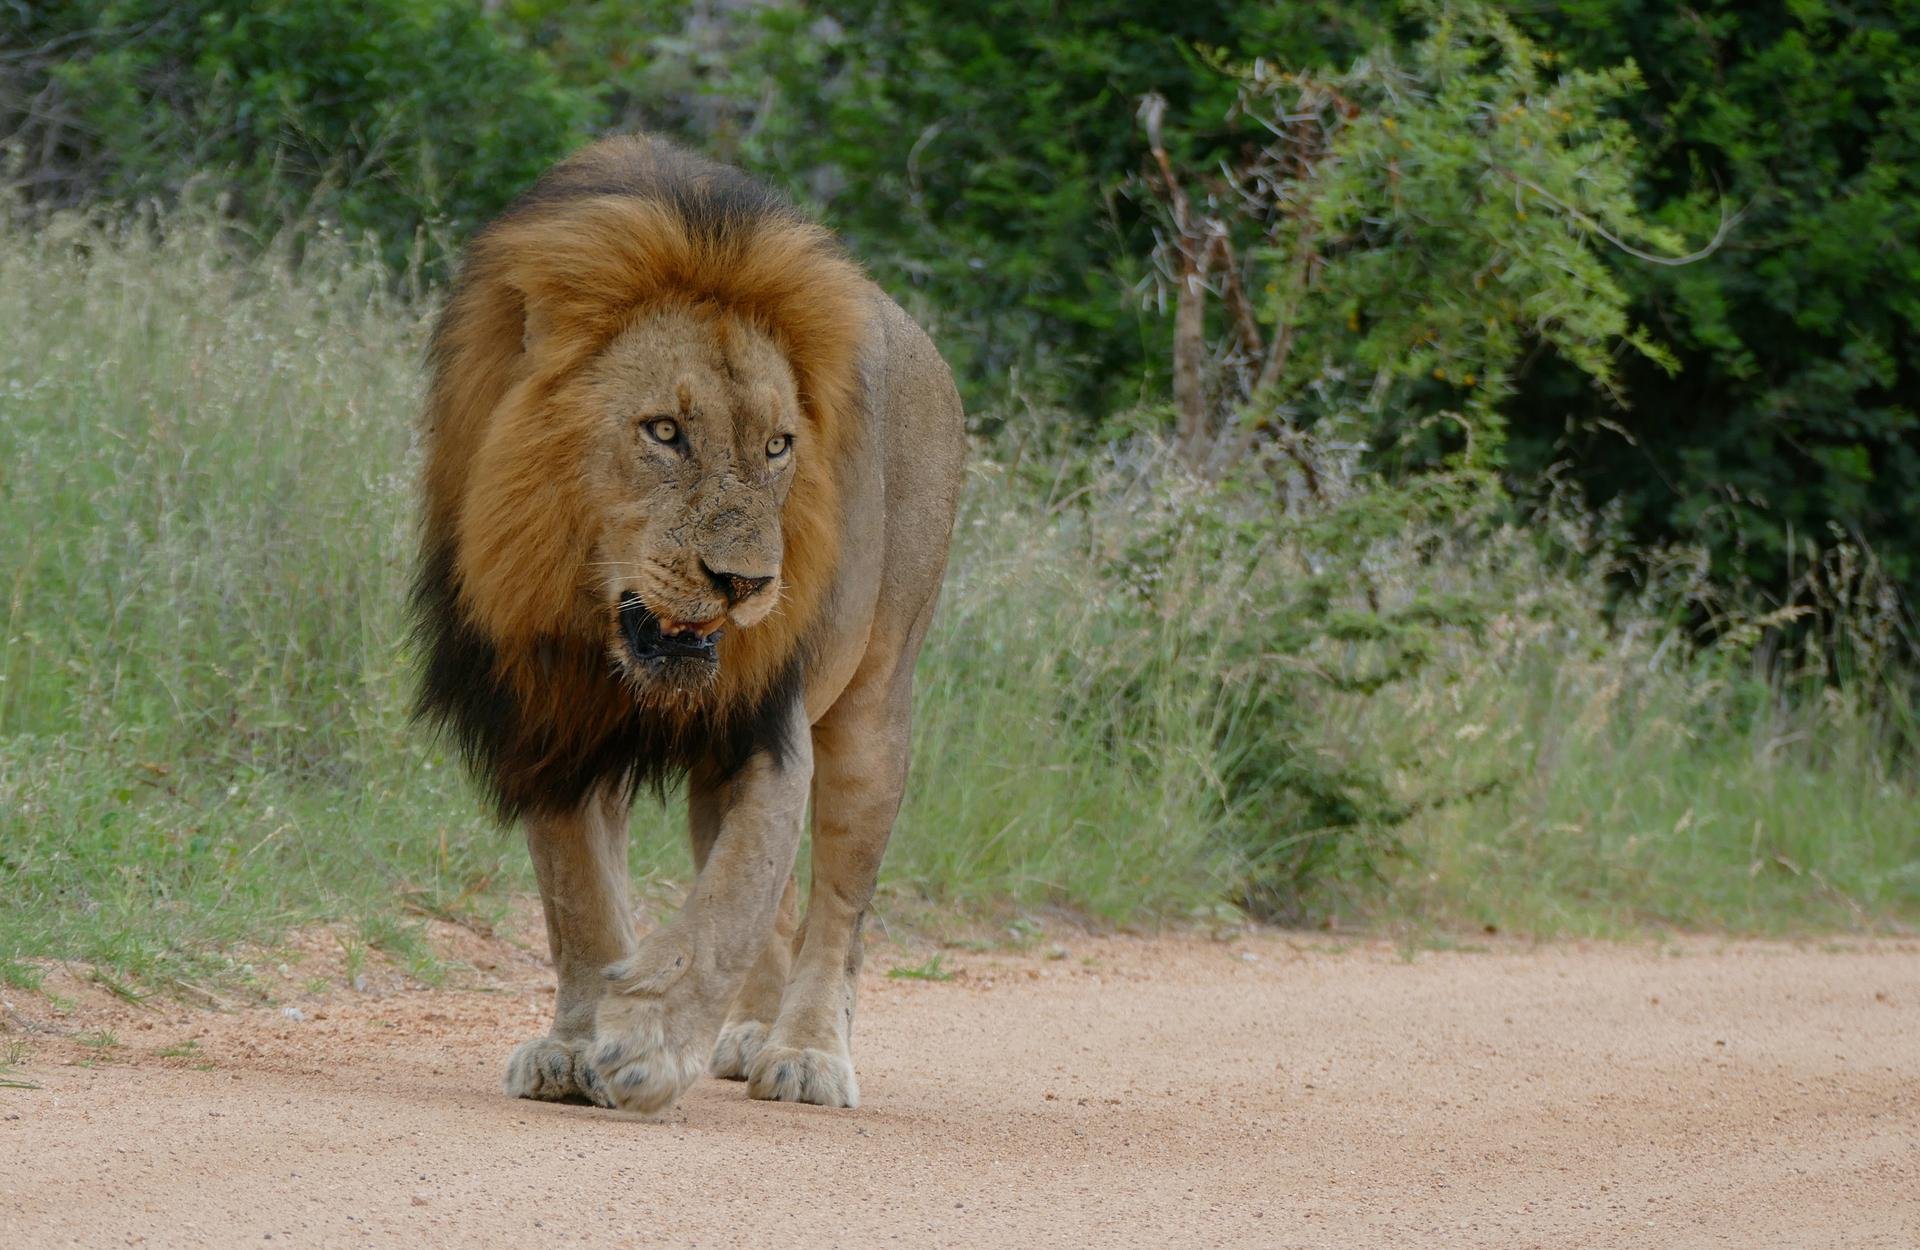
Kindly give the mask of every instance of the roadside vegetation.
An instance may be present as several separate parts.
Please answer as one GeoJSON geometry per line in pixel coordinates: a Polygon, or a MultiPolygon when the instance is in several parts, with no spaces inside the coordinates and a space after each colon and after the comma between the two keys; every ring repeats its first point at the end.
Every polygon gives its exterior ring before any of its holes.
{"type": "MultiPolygon", "coordinates": [[[[1563,559],[1456,488],[1392,491],[1353,471],[1354,452],[1316,443],[1325,500],[1275,517],[1269,485],[1200,479],[1153,438],[1125,439],[1092,456],[1048,446],[1045,422],[1027,415],[980,448],[960,522],[948,591],[922,666],[915,783],[886,870],[894,904],[1064,910],[1123,925],[1250,915],[1299,924],[1401,923],[1550,934],[1711,927],[1760,932],[1901,927],[1920,915],[1920,797],[1892,745],[1914,728],[1875,662],[1886,639],[1873,604],[1836,605],[1860,674],[1841,686],[1781,671],[1746,627],[1703,647],[1672,607],[1701,586],[1684,561],[1641,604],[1615,602],[1589,533],[1563,533],[1563,559]]],[[[0,563],[9,576],[0,657],[0,952],[93,960],[141,984],[227,975],[231,951],[305,921],[342,918],[402,960],[425,917],[492,918],[529,883],[518,837],[491,824],[447,753],[411,726],[405,592],[412,549],[411,445],[425,314],[350,248],[239,263],[204,220],[118,223],[66,219],[0,231],[0,563]]],[[[641,802],[635,872],[664,882],[688,872],[675,813],[641,802]]]]}
{"type": "MultiPolygon", "coordinates": [[[[1727,199],[1648,209],[1657,164],[1628,124],[1648,88],[1625,63],[1581,69],[1482,5],[1427,6],[1407,39],[1354,28],[1309,52],[1300,28],[1240,30],[1297,52],[1289,67],[1234,55],[1231,40],[1176,63],[1204,85],[1119,105],[1133,171],[1071,166],[1126,198],[1130,223],[1074,271],[1093,286],[1043,300],[1014,240],[973,237],[987,277],[968,305],[948,231],[985,231],[974,210],[882,240],[877,217],[841,224],[966,371],[977,443],[944,600],[920,667],[915,776],[884,872],[882,911],[1081,916],[1101,924],[1240,923],[1531,934],[1906,932],[1920,919],[1920,795],[1908,554],[1868,549],[1888,514],[1805,533],[1846,491],[1810,469],[1791,516],[1740,506],[1733,530],[1650,523],[1647,499],[1592,495],[1571,442],[1551,468],[1530,428],[1546,369],[1574,408],[1626,430],[1623,401],[1700,366],[1648,301],[1649,271],[1707,273],[1749,207],[1727,199]]],[[[532,885],[518,836],[491,823],[448,752],[412,724],[408,619],[421,358],[445,251],[520,171],[481,160],[476,184],[410,181],[434,163],[441,87],[423,80],[373,132],[311,122],[289,131],[216,130],[232,150],[175,152],[211,113],[145,113],[150,135],[91,128],[53,196],[19,160],[0,218],[0,978],[31,983],[37,957],[89,960],[128,992],[232,980],[243,951],[315,920],[432,978],[424,921],[491,922],[532,885]],[[179,161],[216,162],[201,184],[179,161]]],[[[255,59],[334,40],[322,5],[279,27],[235,29],[110,5],[148,61],[102,59],[85,39],[0,69],[0,102],[29,69],[63,83],[46,108],[109,108],[120,86],[167,82],[180,108],[302,108],[307,79],[260,88],[255,59]],[[175,74],[170,58],[208,38],[223,57],[175,74]]],[[[507,146],[526,161],[617,100],[568,96],[582,52],[542,4],[507,4],[494,19],[385,0],[428,21],[382,37],[451,41],[450,67],[527,70],[512,117],[543,108],[558,129],[507,146]]],[[[887,84],[854,22],[794,27],[787,53],[838,47],[837,111],[887,84]]],[[[633,868],[664,900],[690,870],[675,810],[641,800],[633,868]]],[[[664,119],[710,148],[746,107],[717,68],[695,107],[664,119]]],[[[1875,397],[1834,472],[1867,472],[1910,414],[1875,397]]],[[[766,167],[765,135],[749,127],[731,154],[766,167]]],[[[734,30],[730,66],[773,52],[734,30]]],[[[685,88],[629,76],[624,101],[685,88]]],[[[1738,474],[1692,484],[1694,497],[1728,498],[1738,474]]],[[[776,33],[799,9],[771,4],[758,15],[776,33]]],[[[806,169],[768,169],[807,196],[806,169]]],[[[852,168],[840,150],[806,168],[852,168]]]]}

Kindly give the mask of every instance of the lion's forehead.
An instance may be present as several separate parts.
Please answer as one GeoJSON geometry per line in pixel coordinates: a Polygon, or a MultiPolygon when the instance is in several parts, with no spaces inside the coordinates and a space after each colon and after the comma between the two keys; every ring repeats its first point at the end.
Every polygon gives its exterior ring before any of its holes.
{"type": "Polygon", "coordinates": [[[674,309],[642,318],[624,331],[587,367],[593,392],[612,415],[638,417],[662,415],[697,423],[708,437],[723,430],[751,440],[794,420],[799,409],[792,369],[772,337],[757,328],[728,317],[702,317],[674,309]]]}

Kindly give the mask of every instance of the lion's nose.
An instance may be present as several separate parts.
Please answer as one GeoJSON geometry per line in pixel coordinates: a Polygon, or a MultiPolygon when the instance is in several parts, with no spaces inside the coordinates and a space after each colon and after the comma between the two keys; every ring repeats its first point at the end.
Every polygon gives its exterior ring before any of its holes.
{"type": "Polygon", "coordinates": [[[772,576],[753,576],[714,569],[703,560],[699,563],[712,584],[726,599],[730,605],[738,604],[768,586],[774,580],[772,576]]]}

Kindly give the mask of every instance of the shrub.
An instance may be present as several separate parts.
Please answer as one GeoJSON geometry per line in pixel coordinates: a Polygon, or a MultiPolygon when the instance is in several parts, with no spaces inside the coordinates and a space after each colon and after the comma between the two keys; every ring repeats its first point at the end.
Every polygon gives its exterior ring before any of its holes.
{"type": "Polygon", "coordinates": [[[1786,599],[1817,548],[1840,544],[1872,549],[1911,604],[1920,601],[1920,203],[1920,8],[1886,0],[1695,8],[1629,0],[1584,0],[1529,8],[1518,19],[1579,65],[1637,62],[1647,87],[1617,105],[1617,115],[1645,139],[1649,158],[1639,192],[1652,220],[1689,234],[1710,230],[1724,198],[1746,210],[1732,244],[1698,265],[1673,270],[1624,262],[1617,266],[1639,320],[1657,325],[1682,367],[1675,377],[1632,360],[1622,362],[1626,408],[1603,404],[1560,367],[1535,368],[1510,406],[1515,470],[1530,474],[1562,461],[1599,506],[1616,507],[1637,541],[1703,546],[1722,585],[1786,599]]]}
{"type": "Polygon", "coordinates": [[[1,1],[10,52],[0,63],[0,138],[15,149],[20,183],[36,201],[57,205],[178,197],[192,182],[208,183],[227,194],[232,212],[271,235],[289,221],[332,220],[352,235],[372,234],[395,265],[405,261],[425,229],[456,239],[499,208],[584,134],[585,100],[556,81],[538,57],[514,48],[469,0],[374,0],[350,7],[318,0],[260,6],[235,0],[112,0],[108,3],[1,1]]]}
{"type": "Polygon", "coordinates": [[[1678,239],[1640,219],[1632,194],[1640,160],[1631,134],[1606,114],[1638,85],[1633,68],[1555,73],[1552,58],[1489,7],[1461,4],[1434,7],[1426,33],[1404,51],[1381,45],[1340,73],[1285,72],[1264,61],[1222,67],[1237,85],[1238,157],[1210,171],[1178,171],[1160,126],[1167,102],[1151,97],[1142,111],[1158,170],[1148,186],[1164,206],[1159,253],[1162,300],[1176,308],[1172,367],[1180,438],[1191,459],[1243,447],[1269,427],[1332,417],[1357,420],[1374,446],[1376,464],[1419,468],[1456,455],[1477,466],[1498,464],[1513,376],[1530,353],[1548,348],[1604,391],[1617,386],[1618,355],[1635,353],[1663,364],[1667,356],[1626,314],[1627,295],[1606,262],[1609,251],[1634,245],[1675,251],[1678,239]]]}

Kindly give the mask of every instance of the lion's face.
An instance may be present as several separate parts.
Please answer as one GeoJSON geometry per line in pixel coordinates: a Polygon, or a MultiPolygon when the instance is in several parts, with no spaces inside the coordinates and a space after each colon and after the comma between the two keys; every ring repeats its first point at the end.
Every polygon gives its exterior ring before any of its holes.
{"type": "Polygon", "coordinates": [[[717,669],[718,643],[724,629],[750,629],[777,609],[782,593],[782,510],[800,458],[808,454],[793,374],[777,346],[763,331],[741,320],[693,309],[653,312],[621,334],[580,374],[576,393],[594,432],[582,481],[595,503],[584,590],[604,611],[609,649],[629,678],[646,687],[686,687],[708,683],[717,669]]]}

